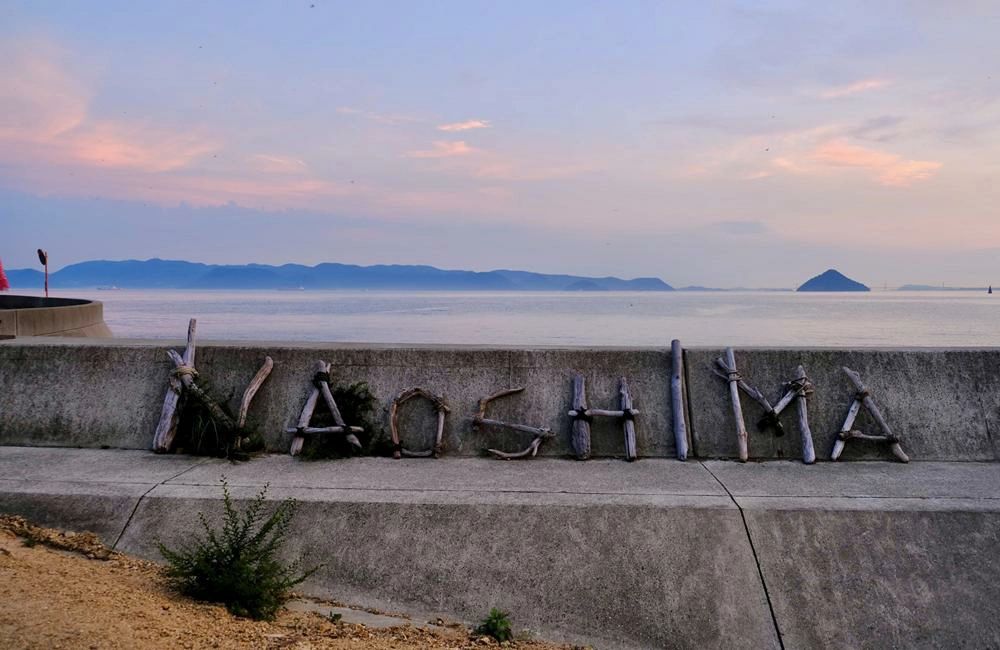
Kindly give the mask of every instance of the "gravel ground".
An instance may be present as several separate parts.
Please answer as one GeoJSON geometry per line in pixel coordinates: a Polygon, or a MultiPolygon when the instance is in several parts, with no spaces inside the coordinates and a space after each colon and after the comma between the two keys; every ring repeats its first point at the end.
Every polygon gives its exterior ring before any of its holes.
{"type": "MultiPolygon", "coordinates": [[[[346,623],[333,624],[317,613],[283,611],[274,622],[260,622],[234,617],[221,606],[196,602],[174,592],[164,578],[158,565],[108,550],[94,534],[63,533],[33,526],[20,517],[0,516],[0,638],[5,649],[120,649],[230,648],[345,649],[476,648],[499,647],[493,640],[471,637],[463,627],[431,631],[411,626],[377,629],[346,623]]],[[[571,647],[534,641],[523,641],[500,645],[527,650],[564,650],[571,647]]]]}

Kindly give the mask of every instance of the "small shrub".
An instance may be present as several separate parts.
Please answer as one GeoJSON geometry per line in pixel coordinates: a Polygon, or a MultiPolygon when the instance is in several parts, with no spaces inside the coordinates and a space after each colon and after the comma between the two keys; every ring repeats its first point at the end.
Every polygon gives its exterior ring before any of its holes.
{"type": "Polygon", "coordinates": [[[269,516],[265,516],[266,484],[241,514],[234,505],[226,482],[223,478],[224,523],[221,531],[212,530],[203,513],[198,513],[204,537],[197,537],[185,548],[172,550],[159,543],[159,551],[169,565],[166,572],[184,594],[199,600],[222,603],[234,615],[258,619],[273,619],[288,596],[289,590],[312,574],[318,567],[298,574],[299,562],[286,565],[276,558],[295,512],[295,501],[283,500],[269,516]]]}
{"type": "Polygon", "coordinates": [[[330,611],[326,617],[329,622],[333,624],[339,624],[342,618],[342,613],[337,613],[330,611]]]}
{"type": "Polygon", "coordinates": [[[496,608],[492,608],[488,616],[482,620],[477,628],[475,629],[474,634],[480,636],[488,636],[500,642],[513,640],[513,634],[511,624],[507,613],[496,608]]]}

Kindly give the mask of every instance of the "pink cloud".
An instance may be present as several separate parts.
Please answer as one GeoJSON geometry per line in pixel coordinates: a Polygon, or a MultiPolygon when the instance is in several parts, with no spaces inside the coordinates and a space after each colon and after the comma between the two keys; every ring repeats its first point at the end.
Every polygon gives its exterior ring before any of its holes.
{"type": "Polygon", "coordinates": [[[248,158],[248,162],[254,170],[266,173],[291,174],[302,174],[308,172],[308,166],[304,161],[296,158],[271,154],[256,154],[248,158]]]}
{"type": "Polygon", "coordinates": [[[398,114],[387,114],[346,106],[341,106],[336,109],[338,114],[357,116],[380,124],[392,126],[397,126],[410,123],[419,123],[425,121],[419,118],[411,116],[398,114]]]}
{"type": "Polygon", "coordinates": [[[861,80],[847,85],[834,87],[822,92],[820,96],[825,99],[833,99],[865,92],[878,89],[886,86],[890,83],[886,80],[874,78],[861,80]]]}
{"type": "Polygon", "coordinates": [[[931,161],[908,160],[899,155],[884,151],[850,144],[842,140],[831,140],[821,144],[809,154],[809,159],[824,166],[839,167],[854,167],[869,170],[881,185],[907,187],[914,182],[930,179],[942,166],[941,162],[931,161]]]}
{"type": "Polygon", "coordinates": [[[458,132],[476,129],[488,128],[492,127],[490,121],[486,120],[469,120],[461,122],[439,125],[436,129],[446,132],[458,132]]]}
{"type": "Polygon", "coordinates": [[[477,152],[478,150],[471,147],[464,141],[434,141],[432,144],[434,149],[428,150],[407,151],[403,156],[408,158],[427,159],[446,158],[459,156],[463,156],[477,152]]]}
{"type": "Polygon", "coordinates": [[[19,43],[11,52],[0,51],[0,56],[10,62],[0,69],[0,146],[0,158],[15,163],[20,161],[130,168],[150,172],[162,172],[182,168],[219,147],[218,143],[195,130],[177,131],[142,122],[126,122],[119,120],[94,120],[89,114],[90,94],[81,81],[70,74],[64,62],[68,57],[50,43],[19,43]]]}

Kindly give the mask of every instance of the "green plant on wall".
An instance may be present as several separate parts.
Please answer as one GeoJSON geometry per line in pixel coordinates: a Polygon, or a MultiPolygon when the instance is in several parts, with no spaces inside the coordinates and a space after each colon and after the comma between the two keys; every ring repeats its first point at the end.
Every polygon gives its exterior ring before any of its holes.
{"type": "Polygon", "coordinates": [[[499,642],[509,641],[513,640],[514,636],[512,629],[512,625],[507,613],[496,608],[492,608],[488,616],[483,619],[473,633],[479,636],[488,636],[499,642]]]}
{"type": "Polygon", "coordinates": [[[195,380],[202,392],[217,403],[228,418],[228,422],[220,419],[201,401],[190,396],[185,396],[181,406],[175,445],[179,452],[194,455],[219,457],[234,460],[247,460],[255,453],[263,451],[265,446],[263,438],[259,433],[255,422],[249,421],[242,427],[235,425],[237,419],[229,405],[235,395],[234,390],[224,396],[218,395],[211,383],[199,377],[195,380]]]}
{"type": "Polygon", "coordinates": [[[222,603],[235,615],[257,619],[272,619],[288,597],[289,590],[315,572],[318,567],[299,573],[299,561],[288,565],[277,559],[295,513],[296,505],[291,499],[280,502],[270,514],[266,513],[266,485],[242,511],[236,508],[224,477],[222,481],[224,514],[222,529],[217,531],[210,526],[203,512],[198,515],[203,532],[181,549],[173,550],[160,543],[158,549],[168,564],[166,574],[184,594],[199,600],[222,603]]]}

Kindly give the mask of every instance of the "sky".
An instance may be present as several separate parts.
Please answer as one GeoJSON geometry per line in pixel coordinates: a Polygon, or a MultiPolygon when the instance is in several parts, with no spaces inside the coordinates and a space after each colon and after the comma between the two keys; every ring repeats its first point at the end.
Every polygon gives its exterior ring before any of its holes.
{"type": "Polygon", "coordinates": [[[977,286],[1000,281],[1000,6],[988,1],[835,2],[357,2],[314,0],[274,2],[0,2],[0,259],[7,268],[37,267],[35,248],[47,248],[53,268],[88,259],[168,258],[215,263],[413,263],[478,270],[501,268],[627,277],[657,276],[674,285],[792,287],[831,266],[874,287],[916,283],[977,286]]]}

